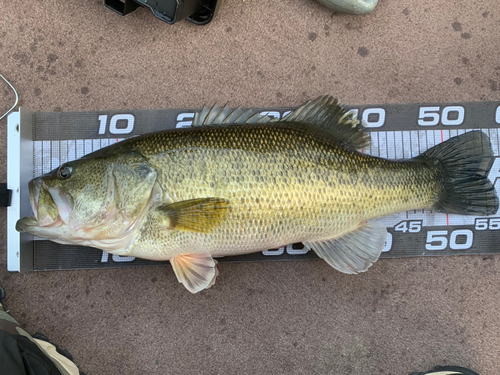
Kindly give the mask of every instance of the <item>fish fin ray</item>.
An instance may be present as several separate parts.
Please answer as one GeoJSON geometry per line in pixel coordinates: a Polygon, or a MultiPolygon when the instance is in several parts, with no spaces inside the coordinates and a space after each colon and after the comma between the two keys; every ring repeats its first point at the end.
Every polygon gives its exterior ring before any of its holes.
{"type": "Polygon", "coordinates": [[[234,125],[245,124],[267,123],[272,119],[269,116],[260,114],[260,113],[250,109],[245,110],[240,107],[235,108],[231,108],[226,104],[223,108],[216,104],[209,108],[204,106],[200,112],[196,112],[195,115],[192,126],[194,127],[207,126],[214,126],[226,124],[234,125]]]}
{"type": "Polygon", "coordinates": [[[470,131],[450,139],[431,148],[416,158],[441,169],[440,176],[442,187],[439,197],[433,208],[438,211],[450,214],[471,215],[493,215],[499,210],[499,200],[494,186],[488,177],[489,172],[494,161],[494,157],[489,137],[481,131],[470,131]]]}
{"type": "Polygon", "coordinates": [[[227,116],[224,121],[224,124],[234,124],[237,120],[245,111],[245,110],[240,107],[233,109],[227,116]]]}
{"type": "Polygon", "coordinates": [[[191,293],[196,293],[204,289],[210,288],[215,282],[218,272],[216,265],[217,263],[210,254],[185,254],[169,259],[178,281],[184,285],[191,293]]]}
{"type": "Polygon", "coordinates": [[[210,108],[205,106],[204,106],[201,111],[197,112],[195,112],[195,114],[194,118],[192,122],[192,127],[198,127],[203,125],[203,122],[204,120],[207,116],[210,111],[210,108]]]}
{"type": "Polygon", "coordinates": [[[164,217],[168,229],[172,229],[192,232],[207,233],[222,223],[230,209],[230,204],[228,200],[221,198],[201,198],[182,201],[160,206],[157,209],[164,217]]]}
{"type": "Polygon", "coordinates": [[[344,108],[339,101],[331,96],[321,96],[313,100],[305,103],[279,121],[282,122],[295,122],[302,123],[321,128],[327,131],[332,136],[354,149],[361,149],[370,146],[371,141],[369,133],[365,132],[365,127],[361,124],[354,113],[344,108]]]}
{"type": "Polygon", "coordinates": [[[371,223],[362,225],[356,229],[340,237],[325,241],[317,242],[304,242],[304,246],[310,250],[313,250],[318,256],[326,261],[331,266],[344,273],[350,274],[354,274],[366,271],[379,257],[387,239],[387,229],[382,223],[371,223]]]}
{"type": "Polygon", "coordinates": [[[224,121],[232,111],[232,110],[227,103],[225,105],[219,113],[213,122],[217,124],[223,124],[224,122],[224,121]]]}

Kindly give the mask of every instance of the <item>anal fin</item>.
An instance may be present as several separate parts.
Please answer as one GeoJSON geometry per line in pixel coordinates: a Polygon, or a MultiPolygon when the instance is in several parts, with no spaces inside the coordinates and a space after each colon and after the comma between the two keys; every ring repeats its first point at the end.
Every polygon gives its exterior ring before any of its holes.
{"type": "Polygon", "coordinates": [[[210,254],[185,254],[172,258],[170,262],[177,278],[179,282],[183,284],[191,293],[196,293],[213,285],[218,274],[216,266],[217,263],[210,254]]]}
{"type": "Polygon", "coordinates": [[[350,274],[354,274],[366,271],[379,257],[385,245],[387,237],[387,229],[382,223],[372,223],[370,224],[363,224],[356,229],[338,238],[320,242],[304,242],[304,246],[309,249],[315,251],[318,256],[326,261],[331,266],[344,273],[350,274]]]}

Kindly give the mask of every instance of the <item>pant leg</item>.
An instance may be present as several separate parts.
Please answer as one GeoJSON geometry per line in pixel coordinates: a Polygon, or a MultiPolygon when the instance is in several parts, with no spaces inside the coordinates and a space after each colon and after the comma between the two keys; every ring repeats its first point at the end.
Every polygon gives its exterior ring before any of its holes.
{"type": "MultiPolygon", "coordinates": [[[[22,347],[23,345],[31,348],[26,348],[36,355],[37,353],[47,358],[42,358],[42,362],[46,360],[50,361],[57,369],[60,374],[65,375],[79,375],[79,372],[77,365],[57,352],[55,346],[45,341],[35,339],[21,327],[17,321],[7,313],[0,309],[0,331],[3,331],[9,335],[2,334],[2,337],[9,347],[12,348],[13,344],[9,337],[15,338],[20,344],[20,351],[24,350],[22,347]],[[26,345],[25,339],[28,339],[34,345],[26,345]],[[24,336],[21,340],[19,336],[24,336]]],[[[10,353],[0,353],[0,357],[3,355],[9,355],[11,360],[16,362],[20,358],[11,352],[14,350],[8,350],[6,345],[3,352],[8,351],[10,353]]],[[[21,371],[19,374],[25,375],[21,371]]],[[[48,367],[51,367],[49,363],[48,367]]]]}
{"type": "Polygon", "coordinates": [[[1,309],[0,310],[0,330],[6,331],[10,334],[19,334],[15,328],[20,327],[19,323],[12,317],[6,312],[1,309]]]}
{"type": "Polygon", "coordinates": [[[57,353],[56,347],[52,344],[44,340],[34,339],[41,348],[53,361],[57,361],[66,371],[68,375],[79,375],[80,373],[78,368],[76,364],[69,359],[65,357],[58,352],[57,353]]]}

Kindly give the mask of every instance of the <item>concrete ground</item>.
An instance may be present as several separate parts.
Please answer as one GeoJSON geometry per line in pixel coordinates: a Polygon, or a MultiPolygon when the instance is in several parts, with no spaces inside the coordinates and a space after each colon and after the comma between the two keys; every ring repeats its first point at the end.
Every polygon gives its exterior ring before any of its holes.
{"type": "MultiPolygon", "coordinates": [[[[473,368],[482,375],[500,374],[498,355],[500,351],[500,256],[480,256],[381,260],[366,273],[355,277],[338,273],[321,261],[238,264],[222,264],[217,286],[193,296],[178,283],[170,267],[91,271],[69,271],[14,274],[6,272],[6,240],[0,246],[0,283],[9,295],[7,302],[11,312],[29,332],[41,332],[73,354],[75,360],[87,374],[272,374],[399,375],[426,370],[437,364],[454,364],[473,368]]],[[[139,108],[194,108],[215,102],[249,106],[292,106],[321,94],[332,94],[351,104],[500,100],[500,10],[497,0],[461,1],[427,0],[381,0],[373,14],[364,17],[335,14],[311,0],[222,0],[218,17],[209,26],[199,27],[184,21],[170,27],[142,8],[124,18],[105,8],[102,1],[8,1],[2,2],[0,21],[0,70],[18,89],[23,107],[43,111],[64,111],[139,108]]],[[[0,177],[6,181],[6,133],[0,139],[0,177]]],[[[0,110],[8,108],[14,98],[4,84],[0,84],[0,110]]],[[[6,212],[0,209],[0,226],[5,237],[6,212]]]]}

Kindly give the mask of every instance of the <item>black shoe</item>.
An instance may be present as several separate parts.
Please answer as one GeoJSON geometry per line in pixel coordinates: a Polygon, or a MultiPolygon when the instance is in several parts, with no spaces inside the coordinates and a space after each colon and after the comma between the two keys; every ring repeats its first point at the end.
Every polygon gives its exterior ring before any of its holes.
{"type": "Polygon", "coordinates": [[[480,375],[475,372],[469,369],[463,368],[464,367],[452,366],[436,366],[433,370],[426,372],[421,372],[409,374],[412,375],[480,375]]]}
{"type": "Polygon", "coordinates": [[[3,300],[5,299],[6,295],[6,294],[3,288],[0,287],[0,311],[6,311],[6,309],[4,305],[3,300]]]}

